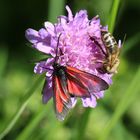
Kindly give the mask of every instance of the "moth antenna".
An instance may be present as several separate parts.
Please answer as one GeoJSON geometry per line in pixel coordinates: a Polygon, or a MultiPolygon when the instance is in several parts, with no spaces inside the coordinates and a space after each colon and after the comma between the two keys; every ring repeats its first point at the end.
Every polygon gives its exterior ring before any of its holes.
{"type": "Polygon", "coordinates": [[[56,49],[56,54],[54,63],[56,63],[58,56],[58,50],[59,42],[61,34],[61,32],[58,37],[58,39],[56,49]]]}

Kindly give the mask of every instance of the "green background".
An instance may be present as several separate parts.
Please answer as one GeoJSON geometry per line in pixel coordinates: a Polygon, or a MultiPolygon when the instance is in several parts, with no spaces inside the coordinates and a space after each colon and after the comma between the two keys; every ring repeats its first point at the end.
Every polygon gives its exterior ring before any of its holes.
{"type": "Polygon", "coordinates": [[[16,0],[0,0],[0,139],[9,140],[62,140],[60,139],[69,140],[76,140],[80,139],[93,140],[140,140],[140,66],[140,5],[140,0],[70,0],[65,1],[63,0],[24,0],[20,1],[16,0]],[[126,35],[126,39],[122,48],[120,57],[121,63],[117,74],[113,78],[113,85],[106,91],[103,99],[98,100],[98,104],[96,108],[92,109],[88,108],[83,108],[81,102],[79,101],[75,108],[69,114],[65,121],[61,122],[56,120],[53,108],[53,103],[51,100],[47,105],[43,105],[41,101],[41,92],[44,77],[41,77],[33,73],[34,64],[29,61],[33,60],[37,60],[42,57],[40,53],[32,49],[25,37],[25,30],[30,27],[37,30],[43,27],[43,23],[46,21],[56,22],[56,17],[60,15],[67,15],[65,8],[66,4],[70,6],[74,14],[81,9],[87,9],[90,19],[98,14],[100,16],[102,25],[108,24],[110,32],[115,36],[116,40],[120,39],[123,41],[124,36],[126,35]]]}

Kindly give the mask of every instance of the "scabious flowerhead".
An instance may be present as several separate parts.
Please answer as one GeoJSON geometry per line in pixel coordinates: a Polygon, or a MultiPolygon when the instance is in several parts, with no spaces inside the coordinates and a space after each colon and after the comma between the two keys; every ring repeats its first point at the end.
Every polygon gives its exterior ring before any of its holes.
{"type": "MultiPolygon", "coordinates": [[[[108,31],[107,27],[103,27],[100,23],[100,20],[98,16],[97,16],[90,20],[88,18],[87,11],[85,10],[79,10],[74,17],[69,7],[67,5],[66,8],[68,13],[68,16],[59,16],[58,18],[58,22],[54,24],[47,22],[44,23],[44,28],[42,28],[38,31],[37,31],[33,29],[27,29],[26,33],[26,37],[32,44],[33,48],[37,49],[37,50],[46,54],[51,54],[53,58],[49,58],[45,61],[43,61],[36,63],[34,70],[34,72],[39,74],[46,73],[46,82],[48,82],[44,84],[43,93],[43,102],[46,103],[50,100],[53,95],[52,82],[53,64],[55,60],[58,37],[60,36],[59,42],[59,46],[58,46],[61,50],[62,51],[58,50],[58,54],[59,58],[58,63],[63,66],[67,66],[68,65],[70,66],[95,75],[103,79],[109,84],[111,84],[112,80],[111,79],[111,75],[106,73],[99,73],[101,72],[97,70],[103,66],[103,63],[101,63],[105,58],[105,56],[101,50],[105,50],[105,47],[102,41],[101,35],[101,31],[104,30],[104,31],[108,31]]],[[[81,99],[84,107],[95,107],[96,105],[96,100],[103,97],[104,93],[104,91],[101,91],[97,93],[89,93],[92,95],[89,97],[82,97],[81,99]]],[[[72,102],[73,106],[74,106],[77,100],[77,97],[71,97],[72,102]]]]}

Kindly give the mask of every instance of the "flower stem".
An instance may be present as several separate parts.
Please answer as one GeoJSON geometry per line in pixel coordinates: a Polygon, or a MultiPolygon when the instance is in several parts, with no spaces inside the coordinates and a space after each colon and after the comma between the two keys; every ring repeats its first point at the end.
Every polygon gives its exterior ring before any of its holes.
{"type": "Polygon", "coordinates": [[[77,140],[80,140],[84,139],[84,136],[87,125],[87,123],[89,119],[89,115],[91,111],[91,108],[86,108],[86,109],[84,113],[80,118],[78,127],[77,131],[78,130],[77,140]]]}
{"type": "Polygon", "coordinates": [[[29,135],[32,134],[32,133],[37,126],[38,124],[42,119],[45,115],[47,111],[46,108],[46,106],[43,107],[36,113],[34,117],[25,128],[19,135],[16,139],[17,140],[24,140],[28,139],[29,135]]]}
{"type": "Polygon", "coordinates": [[[127,90],[126,91],[126,92],[121,99],[121,100],[116,108],[111,120],[110,120],[105,128],[102,132],[103,132],[100,138],[98,139],[100,140],[104,140],[108,139],[108,137],[111,132],[111,131],[118,122],[119,120],[125,112],[129,106],[135,99],[137,94],[140,90],[140,86],[136,86],[139,82],[140,84],[140,67],[137,72],[130,85],[129,85],[127,90]]]}
{"type": "Polygon", "coordinates": [[[48,6],[49,9],[48,14],[49,12],[48,17],[49,21],[54,22],[56,22],[57,18],[58,15],[62,15],[64,12],[64,7],[65,3],[64,5],[65,1],[66,0],[50,0],[49,3],[49,8],[48,6]]]}
{"type": "Polygon", "coordinates": [[[6,136],[11,130],[14,126],[22,113],[27,105],[34,92],[39,86],[41,82],[42,78],[42,76],[40,76],[33,85],[27,93],[25,97],[23,102],[18,110],[15,114],[11,121],[10,122],[0,135],[0,140],[6,136]]]}

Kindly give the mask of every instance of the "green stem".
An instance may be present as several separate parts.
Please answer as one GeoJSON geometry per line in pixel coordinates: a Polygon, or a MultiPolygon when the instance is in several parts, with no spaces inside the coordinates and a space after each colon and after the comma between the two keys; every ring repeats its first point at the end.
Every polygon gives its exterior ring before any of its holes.
{"type": "Polygon", "coordinates": [[[48,13],[49,11],[49,13],[48,17],[49,21],[54,22],[56,22],[58,15],[62,15],[64,12],[64,10],[65,0],[50,0],[49,3],[49,8],[48,6],[49,10],[48,13]]]}
{"type": "Polygon", "coordinates": [[[20,134],[16,139],[17,140],[24,140],[28,139],[29,135],[33,133],[31,132],[33,132],[35,128],[37,128],[38,123],[40,122],[45,115],[47,111],[46,108],[46,106],[45,106],[39,110],[35,115],[34,117],[26,127],[20,134]]]}
{"type": "Polygon", "coordinates": [[[129,85],[127,90],[125,94],[124,93],[121,99],[121,100],[116,108],[116,109],[113,115],[111,120],[109,122],[105,128],[102,132],[103,132],[100,138],[98,139],[100,140],[104,140],[108,139],[108,137],[111,132],[111,131],[114,127],[125,112],[131,103],[135,100],[136,96],[136,95],[138,92],[139,90],[140,92],[140,86],[136,86],[139,82],[140,84],[140,67],[137,72],[130,85],[129,85]]]}
{"type": "Polygon", "coordinates": [[[14,126],[22,113],[27,105],[34,92],[39,86],[41,82],[42,77],[39,77],[31,88],[27,93],[26,95],[27,95],[22,104],[18,110],[15,114],[14,116],[8,125],[3,131],[4,132],[1,132],[0,136],[0,140],[6,136],[11,130],[14,126]]]}
{"type": "Polygon", "coordinates": [[[84,139],[84,136],[87,125],[88,119],[89,121],[89,117],[91,110],[91,108],[86,108],[85,112],[84,113],[80,118],[79,124],[78,127],[78,131],[77,140],[81,140],[84,139]]]}
{"type": "Polygon", "coordinates": [[[110,13],[108,24],[109,30],[112,34],[113,33],[115,25],[117,15],[120,2],[120,0],[114,0],[113,5],[111,11],[111,15],[110,13]]]}

